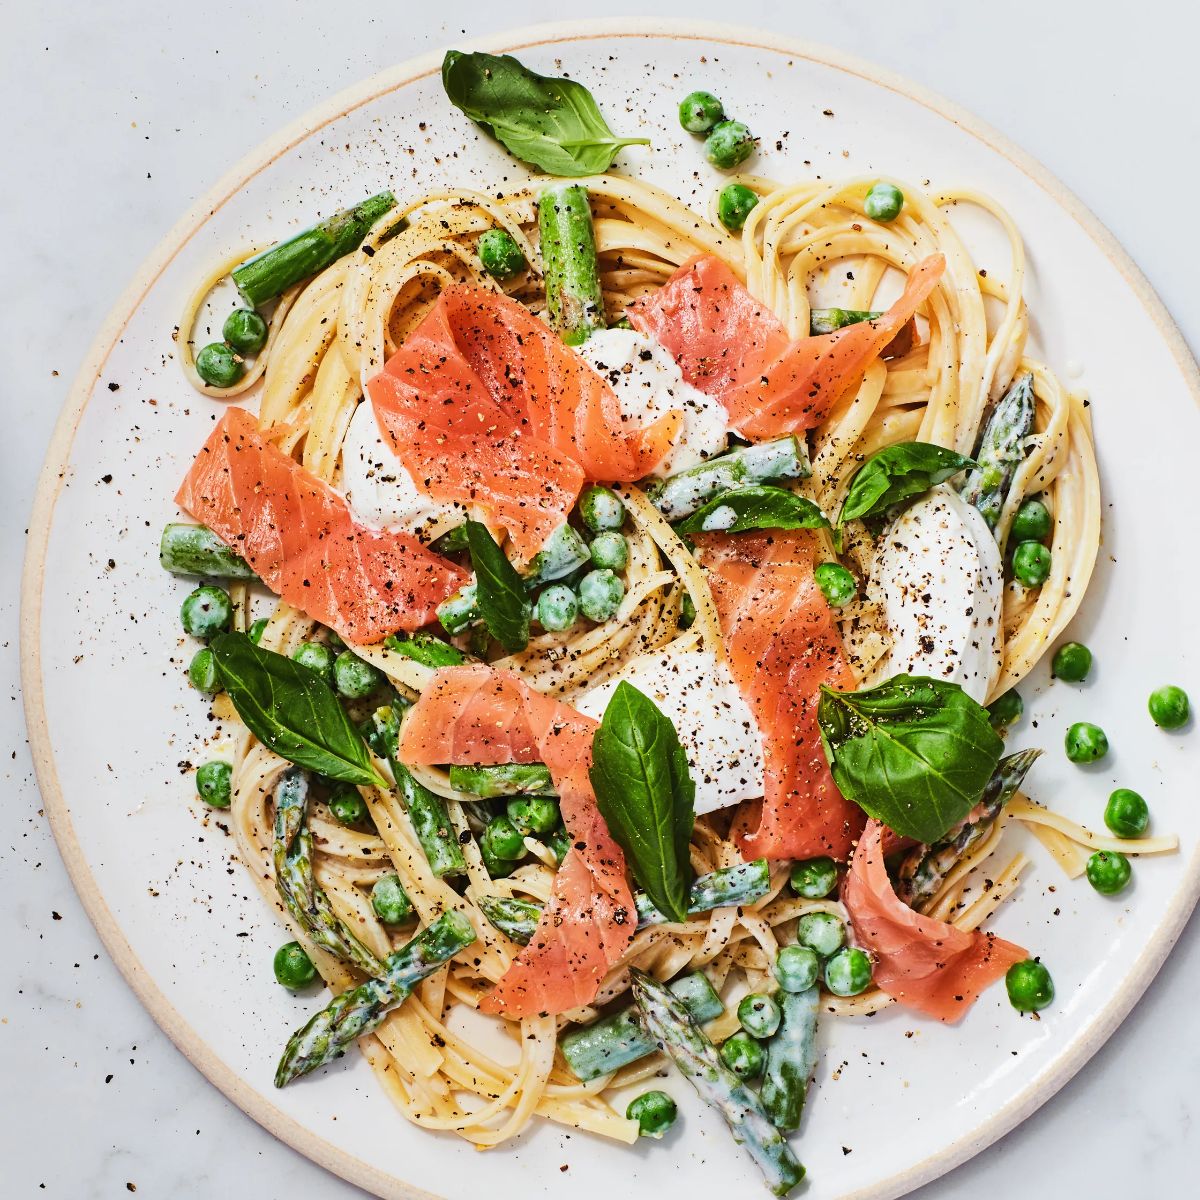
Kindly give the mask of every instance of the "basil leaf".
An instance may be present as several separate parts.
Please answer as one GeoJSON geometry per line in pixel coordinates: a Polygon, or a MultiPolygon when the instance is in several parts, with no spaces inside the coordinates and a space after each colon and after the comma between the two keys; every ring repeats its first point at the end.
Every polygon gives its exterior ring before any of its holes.
{"type": "Polygon", "coordinates": [[[636,880],[661,912],[673,921],[686,921],[692,875],[689,847],[694,821],[694,788],[685,754],[673,725],[652,700],[623,680],[611,696],[593,740],[593,764],[589,772],[601,813],[611,833],[626,854],[636,880]]]}
{"type": "Polygon", "coordinates": [[[442,65],[442,81],[448,100],[500,141],[516,157],[556,176],[579,177],[607,171],[622,146],[650,143],[647,137],[615,137],[587,88],[571,79],[546,77],[529,70],[512,56],[447,51],[442,65]]]}
{"type": "Polygon", "coordinates": [[[857,692],[836,692],[823,686],[817,712],[824,748],[835,781],[843,794],[897,833],[927,844],[938,841],[978,803],[999,761],[1004,744],[989,722],[987,710],[968,696],[959,685],[941,680],[900,674],[875,687],[857,692]]]}
{"type": "Polygon", "coordinates": [[[332,690],[316,672],[287,657],[258,647],[244,633],[225,633],[210,642],[219,678],[241,719],[260,742],[288,761],[334,780],[359,785],[388,786],[374,769],[365,743],[332,690]]]}
{"type": "Polygon", "coordinates": [[[962,470],[976,465],[973,460],[940,446],[919,442],[905,442],[888,447],[871,456],[854,475],[838,518],[838,524],[879,514],[894,506],[923,493],[962,470]]]}
{"type": "Polygon", "coordinates": [[[712,499],[676,526],[676,531],[687,534],[720,531],[736,533],[759,529],[828,528],[830,523],[812,501],[786,489],[767,485],[752,485],[723,492],[712,499]]]}
{"type": "Polygon", "coordinates": [[[465,524],[467,540],[476,577],[478,607],[488,632],[500,642],[509,653],[522,651],[528,644],[532,606],[524,582],[484,525],[469,519],[465,524]]]}

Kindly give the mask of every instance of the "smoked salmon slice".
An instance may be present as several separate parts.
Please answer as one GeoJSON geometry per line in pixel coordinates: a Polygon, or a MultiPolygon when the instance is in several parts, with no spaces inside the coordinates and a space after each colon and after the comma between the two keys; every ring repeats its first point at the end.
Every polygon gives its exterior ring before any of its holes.
{"type": "Polygon", "coordinates": [[[585,481],[626,482],[644,478],[664,456],[679,425],[680,415],[671,412],[646,428],[628,428],[610,384],[522,304],[491,291],[463,285],[446,288],[424,320],[367,386],[380,429],[419,488],[438,501],[482,506],[507,532],[522,560],[531,557],[568,515],[585,481]]]}
{"type": "Polygon", "coordinates": [[[811,530],[695,535],[698,557],[707,572],[735,679],[755,718],[762,736],[766,771],[764,800],[743,804],[735,821],[738,845],[747,858],[807,858],[824,855],[846,860],[866,817],[861,810],[843,797],[832,779],[821,741],[817,715],[820,684],[844,690],[855,686],[855,679],[843,656],[842,642],[829,607],[813,577],[818,545],[811,530]]]}
{"type": "Polygon", "coordinates": [[[724,262],[713,255],[700,255],[681,266],[661,289],[637,301],[626,310],[633,327],[661,343],[678,361],[685,379],[704,392],[718,397],[728,413],[730,428],[753,441],[811,429],[822,422],[837,399],[858,382],[870,364],[909,321],[940,279],[945,267],[944,256],[937,254],[925,258],[909,275],[903,294],[877,321],[858,323],[825,335],[790,339],[781,321],[760,301],[755,299],[724,262]]]}
{"type": "Polygon", "coordinates": [[[1029,957],[1024,949],[987,932],[960,930],[951,925],[913,911],[896,896],[884,863],[884,826],[871,819],[862,834],[842,888],[842,900],[850,916],[857,942],[875,958],[874,982],[898,1002],[946,1022],[955,1022],[988,986],[1003,976],[1011,966],[1029,957]]]}
{"type": "Polygon", "coordinates": [[[399,750],[401,760],[412,765],[459,764],[484,765],[545,762],[559,793],[561,811],[572,845],[554,878],[553,890],[533,936],[495,988],[481,1002],[482,1011],[517,1018],[544,1013],[555,1014],[592,1002],[605,975],[626,951],[634,935],[637,920],[622,853],[599,812],[588,775],[596,721],[528,687],[515,675],[480,664],[441,669],[402,722],[399,750]]]}
{"type": "Polygon", "coordinates": [[[180,507],[209,528],[246,560],[267,586],[292,606],[333,629],[350,642],[368,644],[400,631],[412,631],[434,620],[436,607],[468,579],[466,571],[428,550],[411,534],[376,531],[356,524],[343,497],[263,437],[252,414],[236,407],[227,410],[191,467],[175,498],[180,507]]]}

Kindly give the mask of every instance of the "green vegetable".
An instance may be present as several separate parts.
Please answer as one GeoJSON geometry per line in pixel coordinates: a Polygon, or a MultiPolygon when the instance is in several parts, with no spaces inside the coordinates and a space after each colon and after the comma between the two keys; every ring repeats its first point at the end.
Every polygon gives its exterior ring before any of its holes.
{"type": "Polygon", "coordinates": [[[279,947],[274,956],[273,969],[276,980],[281,985],[292,990],[298,990],[310,984],[316,976],[316,969],[310,957],[301,945],[294,940],[279,947]]]}
{"type": "Polygon", "coordinates": [[[483,766],[450,765],[449,780],[452,788],[484,798],[519,795],[555,795],[554,784],[548,768],[542,763],[512,763],[483,766]]]}
{"type": "Polygon", "coordinates": [[[1111,793],[1104,812],[1104,820],[1106,825],[1115,836],[1126,839],[1140,838],[1145,832],[1149,822],[1149,810],[1146,802],[1140,794],[1128,788],[1118,788],[1111,793]]]}
{"type": "Polygon", "coordinates": [[[629,560],[629,549],[627,540],[621,533],[614,531],[607,531],[597,535],[590,544],[591,560],[595,567],[619,572],[625,570],[629,560]]]}
{"type": "Polygon", "coordinates": [[[222,329],[222,335],[226,343],[239,353],[245,355],[257,354],[265,344],[268,336],[268,328],[266,323],[255,309],[239,308],[232,311],[226,319],[222,329]]]}
{"type": "Polygon", "coordinates": [[[264,631],[269,623],[269,618],[259,618],[253,622],[248,631],[248,636],[255,645],[259,645],[264,631]]]}
{"type": "Polygon", "coordinates": [[[459,553],[468,550],[465,525],[459,524],[433,540],[430,547],[434,552],[443,555],[459,553]]]}
{"type": "Polygon", "coordinates": [[[835,915],[827,912],[810,912],[801,916],[797,923],[796,936],[799,943],[810,948],[822,958],[828,958],[835,954],[845,942],[846,932],[844,925],[835,915]]]}
{"type": "Polygon", "coordinates": [[[371,890],[371,900],[373,909],[380,921],[387,925],[402,925],[413,917],[413,906],[398,877],[394,872],[383,876],[375,882],[371,890]]]}
{"type": "Polygon", "coordinates": [[[826,897],[836,889],[838,881],[838,873],[836,864],[832,858],[823,856],[799,862],[793,866],[790,876],[790,884],[796,895],[810,899],[818,899],[826,897]]]}
{"type": "Polygon", "coordinates": [[[560,826],[543,839],[545,843],[555,856],[557,865],[561,866],[572,845],[571,840],[564,827],[560,826]]]}
{"type": "Polygon", "coordinates": [[[1066,642],[1057,649],[1052,659],[1052,673],[1055,678],[1068,682],[1081,682],[1085,680],[1091,668],[1093,659],[1092,653],[1085,645],[1075,642],[1066,642]]]}
{"type": "Polygon", "coordinates": [[[759,201],[759,196],[750,188],[740,183],[732,183],[723,188],[718,198],[718,215],[722,225],[732,232],[741,231],[749,214],[759,201]]]}
{"type": "Polygon", "coordinates": [[[390,635],[385,642],[387,648],[426,666],[435,668],[466,663],[469,657],[462,651],[432,634],[424,632],[416,632],[410,636],[402,638],[397,635],[390,635]]]}
{"type": "Polygon", "coordinates": [[[580,345],[594,330],[606,328],[605,310],[588,191],[582,185],[554,184],[543,189],[538,198],[538,213],[543,271],[549,323],[568,345],[580,345]]]}
{"type": "Polygon", "coordinates": [[[489,896],[479,896],[476,902],[490,924],[500,932],[519,944],[526,945],[532,938],[542,913],[542,906],[534,902],[509,897],[489,896]]]}
{"type": "Polygon", "coordinates": [[[739,1078],[747,1080],[754,1079],[761,1075],[766,1061],[766,1052],[762,1044],[743,1030],[739,1030],[730,1036],[720,1047],[721,1061],[739,1078]]]}
{"type": "Polygon", "coordinates": [[[1010,966],[1005,977],[1006,988],[1011,1005],[1020,1012],[1035,1012],[1046,1008],[1054,999],[1054,986],[1050,974],[1043,964],[1033,959],[1028,959],[1010,966]]]}
{"type": "Polygon", "coordinates": [[[1014,689],[1010,689],[1000,696],[988,706],[987,711],[993,728],[1000,729],[1016,723],[1021,717],[1023,713],[1023,701],[1019,693],[1014,689]]]}
{"type": "Polygon", "coordinates": [[[369,810],[360,793],[352,787],[343,787],[329,797],[328,806],[335,819],[341,824],[348,827],[365,824],[370,820],[369,810]]]}
{"type": "Polygon", "coordinates": [[[515,796],[507,801],[506,810],[508,819],[522,836],[530,836],[550,833],[556,828],[561,818],[558,804],[548,796],[515,796]]]}
{"type": "Polygon", "coordinates": [[[862,519],[880,514],[928,491],[960,471],[975,465],[972,460],[943,447],[929,443],[903,442],[883,449],[870,456],[853,476],[837,522],[839,526],[852,519],[862,519]]]}
{"type": "Polygon", "coordinates": [[[192,637],[207,639],[214,637],[228,629],[232,618],[232,603],[228,592],[216,586],[206,585],[195,589],[186,597],[181,607],[181,620],[185,632],[192,637]]]}
{"type": "Polygon", "coordinates": [[[925,843],[937,841],[977,803],[1000,758],[1004,743],[990,724],[987,712],[955,683],[900,674],[870,689],[841,693],[822,687],[818,710],[823,745],[836,783],[844,794],[897,833],[925,843]]]}
{"type": "Polygon", "coordinates": [[[1128,858],[1122,853],[1114,851],[1100,851],[1091,855],[1086,866],[1086,873],[1088,880],[1096,891],[1103,895],[1114,895],[1124,890],[1131,880],[1132,872],[1128,858]]]}
{"type": "Polygon", "coordinates": [[[195,356],[195,366],[198,375],[206,385],[219,388],[229,388],[235,386],[241,379],[245,373],[244,365],[231,348],[222,342],[215,342],[203,346],[195,356]]]}
{"type": "Polygon", "coordinates": [[[624,680],[611,696],[593,739],[593,765],[588,769],[599,809],[611,833],[624,852],[636,879],[660,911],[674,921],[686,920],[691,874],[689,845],[694,823],[694,784],[690,776],[687,759],[673,725],[650,699],[624,680]]]}
{"type": "Polygon", "coordinates": [[[544,629],[553,632],[562,632],[571,628],[579,617],[579,602],[575,592],[566,584],[554,584],[541,591],[534,608],[534,616],[544,629]]]}
{"type": "Polygon", "coordinates": [[[690,628],[694,624],[696,617],[696,611],[694,602],[689,593],[686,592],[682,595],[679,622],[679,628],[683,630],[690,628]]]}
{"type": "Polygon", "coordinates": [[[229,808],[231,801],[231,788],[232,766],[228,762],[213,760],[200,766],[196,773],[195,781],[198,794],[209,806],[221,809],[229,808]]]}
{"type": "Polygon", "coordinates": [[[1032,374],[1026,373],[1017,378],[1008,392],[997,403],[983,431],[975,454],[976,464],[964,478],[961,493],[964,499],[981,513],[990,528],[995,529],[1017,469],[1026,456],[1026,442],[1033,428],[1035,409],[1032,374]]]}
{"type": "Polygon", "coordinates": [[[386,190],[328,218],[252,258],[232,271],[232,278],[246,302],[255,308],[280,295],[299,282],[322,271],[334,262],[357,249],[373,225],[387,212],[396,206],[396,199],[386,190]]]}
{"type": "Polygon", "coordinates": [[[1163,729],[1174,730],[1186,724],[1190,715],[1190,702],[1187,693],[1177,686],[1167,685],[1154,690],[1148,701],[1148,709],[1154,723],[1163,729]]]}
{"type": "Polygon", "coordinates": [[[627,515],[622,500],[611,490],[600,485],[592,484],[585,488],[578,503],[580,517],[587,528],[596,533],[613,530],[621,530],[627,515]]]}
{"type": "Polygon", "coordinates": [[[840,308],[810,309],[810,332],[812,336],[826,335],[848,326],[866,321],[878,320],[885,315],[883,311],[851,310],[840,308]]]}
{"type": "Polygon", "coordinates": [[[487,845],[482,845],[481,854],[485,868],[492,879],[499,879],[511,875],[516,866],[516,860],[503,859],[493,855],[487,845]]]}
{"type": "Polygon", "coordinates": [[[563,523],[547,539],[542,548],[531,561],[523,577],[526,588],[532,590],[543,584],[568,576],[590,561],[590,551],[580,534],[568,524],[563,523]]]}
{"type": "Polygon", "coordinates": [[[502,281],[510,280],[527,269],[528,264],[522,250],[509,232],[503,229],[491,229],[482,234],[478,241],[476,249],[483,269],[491,276],[502,281]]]}
{"type": "Polygon", "coordinates": [[[764,1076],[760,1090],[762,1101],[774,1125],[782,1132],[790,1132],[799,1126],[809,1083],[816,1066],[816,1050],[815,1041],[820,990],[814,986],[803,992],[785,994],[782,998],[782,1018],[779,1031],[768,1044],[764,1076]]]}
{"type": "Polygon", "coordinates": [[[862,950],[856,947],[846,947],[836,952],[827,962],[825,970],[825,987],[833,994],[840,997],[848,997],[857,995],[866,990],[872,980],[872,966],[868,955],[862,950]]]}
{"type": "Polygon", "coordinates": [[[777,1031],[781,1018],[781,1012],[778,1004],[771,996],[761,993],[750,993],[744,997],[739,1004],[737,1011],[738,1020],[744,1030],[755,1038],[768,1038],[777,1031]]]}
{"type": "Polygon", "coordinates": [[[704,144],[705,155],[709,162],[721,170],[730,170],[742,163],[754,153],[757,142],[750,130],[744,123],[734,120],[722,120],[717,123],[708,134],[704,144]]]}
{"type": "Polygon", "coordinates": [[[515,861],[523,857],[526,851],[523,837],[506,816],[497,816],[488,823],[481,837],[480,847],[492,857],[507,861],[515,861]]]}
{"type": "Polygon", "coordinates": [[[580,609],[588,619],[598,623],[609,620],[615,615],[625,594],[625,584],[612,570],[594,570],[589,572],[580,580],[579,587],[580,609]]]}
{"type": "Polygon", "coordinates": [[[878,182],[871,187],[865,199],[864,208],[866,215],[872,220],[883,223],[888,223],[899,217],[904,201],[904,196],[900,189],[893,184],[885,182],[878,182]]]}
{"type": "Polygon", "coordinates": [[[188,667],[188,676],[192,687],[204,694],[212,695],[220,691],[220,680],[212,650],[206,647],[195,653],[188,667]]]}
{"type": "Polygon", "coordinates": [[[346,650],[338,655],[333,664],[333,673],[336,689],[340,694],[350,699],[364,699],[377,689],[383,681],[383,676],[376,668],[356,655],[352,651],[346,650]]]}
{"type": "Polygon", "coordinates": [[[521,577],[505,556],[484,524],[471,520],[465,522],[472,563],[475,570],[478,606],[489,633],[510,653],[519,652],[527,647],[532,606],[521,577]]]}
{"type": "Polygon", "coordinates": [[[811,500],[782,488],[762,485],[734,488],[714,497],[676,526],[678,531],[685,534],[716,531],[737,533],[759,529],[829,528],[829,522],[811,500]]]}
{"type": "Polygon", "coordinates": [[[1065,748],[1068,759],[1073,762],[1082,764],[1094,762],[1102,758],[1108,753],[1109,747],[1107,736],[1099,726],[1086,722],[1077,722],[1070,726],[1065,737],[1065,748]]]}
{"type": "Polygon", "coordinates": [[[160,564],[165,570],[177,575],[217,578],[252,579],[256,577],[249,565],[226,545],[207,526],[181,523],[169,523],[164,528],[160,544],[160,564]]]}
{"type": "Polygon", "coordinates": [[[783,991],[791,993],[799,993],[804,992],[815,986],[820,974],[820,964],[817,952],[805,944],[781,947],[772,970],[776,980],[783,991]]]}
{"type": "Polygon", "coordinates": [[[830,561],[819,564],[814,571],[814,578],[827,602],[832,608],[840,608],[851,602],[857,594],[857,583],[851,572],[839,563],[830,561]]]}
{"type": "MultiPolygon", "coordinates": [[[[715,908],[754,903],[770,890],[770,872],[766,859],[758,859],[750,862],[719,869],[696,878],[688,891],[688,914],[710,911],[715,908]]],[[[640,892],[634,895],[639,928],[649,925],[667,923],[668,918],[656,908],[648,896],[640,892]]]]}
{"type": "Polygon", "coordinates": [[[661,1139],[674,1122],[677,1115],[677,1108],[673,1099],[666,1093],[660,1090],[650,1090],[634,1098],[627,1107],[626,1119],[637,1121],[639,1128],[639,1136],[661,1139]]]}
{"type": "Polygon", "coordinates": [[[1042,541],[1049,535],[1053,527],[1053,520],[1045,504],[1035,498],[1029,498],[1022,503],[1014,516],[1009,533],[1010,538],[1016,542],[1031,540],[1042,541]]]}
{"type": "Polygon", "coordinates": [[[334,655],[330,646],[321,642],[307,641],[299,644],[291,655],[293,661],[316,675],[331,687],[334,682],[334,655]]]}
{"type": "Polygon", "coordinates": [[[1018,544],[1013,552],[1012,561],[1013,572],[1018,581],[1026,587],[1032,588],[1041,586],[1049,576],[1052,562],[1052,552],[1039,542],[1026,541],[1018,544]]]}
{"type": "Polygon", "coordinates": [[[694,134],[706,134],[725,117],[722,102],[714,95],[706,91],[698,90],[688,94],[679,105],[679,120],[683,129],[694,134]]]}
{"type": "Polygon", "coordinates": [[[646,137],[616,137],[605,121],[588,89],[571,79],[544,77],[526,68],[514,57],[450,50],[443,59],[442,80],[448,100],[504,145],[513,155],[551,175],[577,177],[604,173],[610,168],[617,153],[627,145],[650,144],[646,137]]]}
{"type": "Polygon", "coordinates": [[[302,664],[254,645],[244,634],[228,633],[215,638],[212,648],[219,677],[243,723],[265,746],[289,761],[340,782],[381,787],[386,784],[372,766],[368,749],[331,689],[318,674],[302,664]]]}

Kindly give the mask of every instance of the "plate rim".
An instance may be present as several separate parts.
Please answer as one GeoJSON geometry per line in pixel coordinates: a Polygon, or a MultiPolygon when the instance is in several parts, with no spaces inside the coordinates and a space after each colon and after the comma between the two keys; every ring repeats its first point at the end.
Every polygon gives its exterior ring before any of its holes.
{"type": "MultiPolygon", "coordinates": [[[[37,784],[54,837],[74,889],[106,949],[142,1006],[189,1062],[243,1112],[272,1135],[323,1168],[385,1200],[439,1200],[433,1195],[337,1146],[281,1110],[226,1063],[186,1021],[142,965],[109,908],[75,834],[69,806],[58,779],[45,708],[41,660],[41,618],[45,562],[56,503],[61,493],[77,429],[108,357],[145,296],[169,264],[214,213],[263,170],[317,130],[360,106],[439,70],[444,49],[437,48],[376,73],[326,99],[248,152],[176,222],[145,260],[110,309],[79,367],[53,431],[35,489],[22,575],[19,640],[24,711],[37,784]]],[[[475,50],[512,51],[550,44],[622,37],[714,42],[786,54],[854,75],[913,100],[955,124],[1028,175],[1086,233],[1120,273],[1163,338],[1195,402],[1200,406],[1200,369],[1175,322],[1143,273],[1109,230],[1047,167],[970,111],[903,76],[831,47],[764,29],[723,22],[647,17],[589,19],[526,25],[460,43],[475,50]]],[[[1150,985],[1200,899],[1200,846],[1196,847],[1159,926],[1121,985],[1099,1011],[1085,1037],[980,1126],[890,1178],[842,1195],[841,1200],[893,1200],[955,1168],[998,1140],[1054,1096],[1090,1059],[1119,1026],[1150,985]]]]}

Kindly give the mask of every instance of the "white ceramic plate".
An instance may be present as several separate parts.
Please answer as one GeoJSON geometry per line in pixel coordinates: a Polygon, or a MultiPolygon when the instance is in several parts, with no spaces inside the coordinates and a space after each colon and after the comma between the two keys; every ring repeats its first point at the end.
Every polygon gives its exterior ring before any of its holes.
{"type": "MultiPolygon", "coordinates": [[[[1138,271],[1085,209],[1041,168],[969,116],[878,70],[772,36],[709,26],[604,22],[518,31],[483,48],[515,50],[533,67],[582,79],[621,131],[645,127],[655,151],[628,150],[620,162],[700,205],[717,179],[674,117],[680,94],[699,85],[723,95],[762,138],[761,172],[783,179],[882,171],[919,182],[973,185],[999,198],[1027,236],[1036,353],[1091,391],[1105,494],[1104,550],[1075,632],[1096,650],[1097,667],[1087,687],[1049,686],[1043,672],[1023,688],[1029,713],[1014,742],[1050,748],[1034,775],[1033,792],[1097,828],[1108,789],[1120,782],[1147,795],[1157,831],[1178,830],[1181,854],[1136,864],[1136,886],[1114,901],[1066,879],[1035,843],[1025,885],[993,925],[1047,960],[1058,986],[1058,1002],[1038,1020],[1020,1019],[994,987],[958,1027],[945,1028],[893,1007],[871,1019],[826,1023],[817,1087],[798,1147],[810,1170],[809,1198],[897,1196],[970,1156],[1034,1111],[1088,1059],[1145,989],[1197,899],[1200,736],[1158,732],[1145,714],[1149,690],[1168,680],[1200,692],[1195,641],[1186,635],[1184,598],[1200,594],[1197,555],[1176,556],[1170,515],[1194,512],[1194,448],[1200,441],[1196,367],[1138,271]],[[1086,717],[1109,729],[1114,753],[1089,770],[1068,765],[1060,748],[1066,723],[1086,717]]],[[[403,196],[444,184],[497,186],[522,170],[444,100],[434,56],[390,70],[331,102],[250,156],[183,220],[145,266],[101,332],[55,434],[32,521],[24,610],[25,693],[39,779],[58,840],[84,904],[132,986],[179,1047],[240,1106],[303,1153],[382,1196],[436,1193],[655,1195],[698,1181],[708,1195],[723,1186],[759,1195],[755,1169],[675,1079],[685,1115],[668,1142],[627,1149],[540,1123],[512,1146],[481,1155],[454,1137],[423,1134],[398,1117],[358,1055],[280,1093],[269,1082],[282,1039],[315,1005],[276,986],[269,965],[281,931],[244,876],[220,820],[200,811],[188,766],[211,755],[205,709],[186,684],[177,606],[189,586],[159,571],[155,546],[176,486],[220,408],[189,389],[173,360],[172,330],[185,294],[211,259],[249,243],[267,241],[387,185],[403,196]]],[[[979,265],[1005,272],[1007,259],[976,240],[979,265]]]]}

